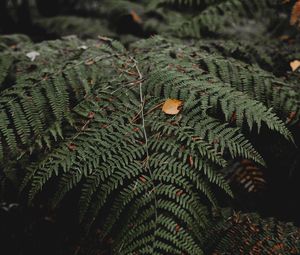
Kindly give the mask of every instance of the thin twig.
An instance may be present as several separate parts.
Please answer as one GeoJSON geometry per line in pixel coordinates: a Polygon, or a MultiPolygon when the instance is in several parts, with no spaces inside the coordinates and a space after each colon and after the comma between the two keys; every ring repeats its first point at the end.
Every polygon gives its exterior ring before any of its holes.
{"type": "Polygon", "coordinates": [[[132,58],[135,64],[134,66],[138,73],[139,77],[139,90],[141,107],[140,114],[142,123],[142,127],[144,135],[145,143],[146,157],[145,168],[149,168],[148,169],[152,184],[152,189],[148,195],[153,194],[154,198],[155,208],[155,222],[154,229],[156,229],[157,220],[158,220],[157,210],[158,206],[156,196],[156,186],[155,186],[153,174],[149,165],[149,157],[148,142],[148,138],[145,125],[144,110],[145,99],[143,95],[143,91],[142,87],[143,83],[143,76],[139,69],[138,64],[138,62],[134,59],[132,58]]]}

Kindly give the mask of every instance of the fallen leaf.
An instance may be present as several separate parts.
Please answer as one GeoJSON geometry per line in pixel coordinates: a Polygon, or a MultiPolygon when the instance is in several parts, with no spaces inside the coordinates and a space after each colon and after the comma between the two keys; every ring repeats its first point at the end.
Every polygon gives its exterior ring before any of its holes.
{"type": "Polygon", "coordinates": [[[96,62],[92,59],[89,59],[85,61],[85,65],[89,65],[87,66],[92,65],[96,62]]]}
{"type": "Polygon", "coordinates": [[[88,118],[91,119],[93,119],[95,115],[95,113],[93,112],[89,112],[88,114],[88,118]]]}
{"type": "Polygon", "coordinates": [[[183,102],[181,100],[175,99],[167,99],[164,103],[162,109],[163,112],[167,114],[174,115],[178,114],[180,110],[180,108],[178,107],[182,106],[183,102]]]}
{"type": "Polygon", "coordinates": [[[181,196],[182,195],[184,191],[182,190],[177,190],[176,192],[176,196],[181,196]]]}
{"type": "Polygon", "coordinates": [[[232,115],[230,119],[230,123],[232,123],[236,121],[237,119],[237,115],[235,111],[232,113],[232,115]]]}
{"type": "Polygon", "coordinates": [[[133,10],[131,10],[130,14],[134,22],[139,23],[137,24],[142,24],[142,20],[140,16],[133,10]]]}
{"type": "Polygon", "coordinates": [[[67,146],[70,151],[75,151],[76,149],[76,145],[73,143],[68,144],[67,146]]]}
{"type": "Polygon", "coordinates": [[[292,11],[290,19],[290,25],[294,25],[300,21],[300,0],[297,0],[297,1],[294,5],[292,9],[292,11]]]}
{"type": "Polygon", "coordinates": [[[289,123],[292,122],[295,118],[297,114],[295,111],[291,111],[293,112],[290,112],[289,116],[287,117],[287,121],[285,122],[289,123]]]}
{"type": "Polygon", "coordinates": [[[143,183],[147,182],[146,178],[144,176],[140,176],[139,178],[143,183]]]}
{"type": "Polygon", "coordinates": [[[80,49],[85,50],[89,48],[85,45],[82,45],[77,48],[80,49]]]}
{"type": "Polygon", "coordinates": [[[295,60],[290,62],[290,66],[292,70],[293,71],[297,70],[300,66],[300,61],[299,60],[295,60]]]}
{"type": "Polygon", "coordinates": [[[190,166],[193,166],[194,164],[193,158],[190,154],[189,158],[189,162],[190,166]]]}
{"type": "Polygon", "coordinates": [[[33,51],[26,54],[26,56],[32,61],[33,61],[37,58],[36,57],[40,55],[40,53],[36,51],[33,51]]]}
{"type": "Polygon", "coordinates": [[[98,39],[102,41],[108,42],[112,42],[112,39],[110,38],[98,35],[98,39]]]}

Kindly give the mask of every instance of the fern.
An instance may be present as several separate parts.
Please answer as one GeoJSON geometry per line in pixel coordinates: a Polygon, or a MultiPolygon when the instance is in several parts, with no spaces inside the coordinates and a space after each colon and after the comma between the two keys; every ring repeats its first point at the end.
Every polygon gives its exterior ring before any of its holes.
{"type": "Polygon", "coordinates": [[[233,212],[223,209],[215,214],[215,220],[211,226],[212,230],[207,236],[208,244],[206,252],[219,255],[224,254],[251,254],[255,255],[262,254],[297,254],[300,252],[299,231],[292,223],[283,223],[271,218],[265,219],[261,219],[256,213],[244,214],[237,212],[233,212]]]}
{"type": "MultiPolygon", "coordinates": [[[[292,135],[283,122],[261,97],[252,95],[250,87],[254,84],[249,82],[249,89],[244,89],[231,85],[226,75],[207,67],[210,60],[206,52],[158,37],[138,42],[128,52],[117,42],[107,38],[83,42],[70,36],[61,41],[43,43],[35,45],[29,44],[16,51],[7,50],[3,53],[22,60],[13,64],[19,71],[14,79],[1,92],[1,116],[0,137],[2,153],[1,165],[5,168],[12,167],[6,164],[7,159],[14,161],[22,158],[23,179],[21,189],[28,194],[30,202],[55,179],[56,191],[51,201],[55,208],[74,187],[80,188],[79,209],[80,218],[87,230],[95,219],[101,215],[107,219],[103,224],[102,238],[112,234],[114,238],[114,253],[127,254],[138,252],[144,254],[203,254],[204,233],[209,221],[206,206],[209,202],[215,207],[218,203],[214,193],[217,187],[232,196],[229,185],[220,171],[232,158],[243,157],[264,165],[264,160],[243,134],[243,130],[262,125],[280,133],[287,139],[292,140],[292,135]],[[161,106],[168,97],[182,100],[183,106],[178,115],[170,116],[161,111],[161,106]],[[40,55],[33,62],[25,55],[33,50],[38,51],[40,55]],[[47,61],[50,55],[57,57],[47,61]],[[200,59],[206,59],[205,67],[200,59]]],[[[240,62],[232,59],[224,64],[242,66],[240,62]]],[[[240,76],[231,77],[235,85],[240,76]]],[[[270,74],[261,80],[273,79],[270,74]]],[[[250,81],[252,69],[248,68],[250,81]]]]}
{"type": "Polygon", "coordinates": [[[206,56],[199,60],[201,66],[202,66],[211,73],[213,73],[223,81],[240,91],[245,91],[253,98],[261,101],[269,107],[272,107],[286,117],[292,112],[295,112],[297,120],[299,113],[299,96],[296,90],[296,86],[292,84],[288,85],[284,85],[284,82],[267,72],[263,71],[255,66],[246,68],[246,65],[238,62],[229,63],[230,61],[223,58],[214,57],[206,56]]]}
{"type": "Polygon", "coordinates": [[[216,40],[209,40],[197,41],[196,45],[202,49],[211,53],[214,52],[223,56],[238,59],[248,64],[250,63],[259,65],[263,69],[273,73],[277,76],[280,76],[288,70],[290,69],[289,62],[293,59],[297,59],[299,56],[299,46],[296,44],[288,44],[284,41],[280,41],[277,39],[264,36],[257,39],[250,40],[226,40],[222,39],[216,40]]]}
{"type": "MultiPolygon", "coordinates": [[[[63,136],[62,127],[66,121],[72,124],[72,119],[70,115],[70,110],[88,94],[91,86],[90,82],[96,78],[95,67],[98,62],[113,57],[109,52],[109,48],[103,47],[101,55],[94,57],[84,56],[83,59],[73,61],[70,54],[70,64],[63,63],[52,69],[50,63],[44,59],[39,59],[43,63],[36,70],[32,72],[31,76],[27,74],[26,66],[31,66],[29,59],[19,63],[24,67],[24,75],[16,78],[17,84],[1,92],[1,99],[0,103],[1,113],[1,150],[5,145],[9,149],[5,152],[14,155],[22,154],[24,146],[29,146],[32,141],[41,147],[45,145],[51,147],[51,139],[56,141],[63,136]],[[43,73],[42,77],[39,77],[41,71],[43,73]],[[48,64],[47,68],[43,67],[48,64]],[[49,112],[49,105],[51,110],[49,112]]],[[[79,44],[75,50],[75,54],[84,55],[79,44]]],[[[47,52],[47,47],[42,47],[46,58],[47,54],[59,53],[54,51],[47,52]]],[[[26,49],[21,53],[25,58],[26,49]]]]}
{"type": "Polygon", "coordinates": [[[226,1],[221,1],[215,5],[210,5],[199,14],[193,17],[192,21],[185,21],[181,26],[179,34],[181,36],[201,37],[201,34],[209,32],[217,35],[221,33],[235,34],[229,30],[233,29],[238,31],[240,26],[244,28],[250,26],[248,30],[252,31],[250,19],[256,20],[258,17],[263,18],[268,15],[272,12],[272,6],[276,6],[277,2],[265,0],[263,1],[252,1],[252,2],[241,0],[228,0],[226,1]]]}
{"type": "Polygon", "coordinates": [[[58,17],[45,18],[41,18],[35,21],[35,25],[45,30],[48,34],[53,35],[65,36],[75,34],[82,38],[87,38],[94,37],[98,35],[104,35],[112,37],[116,35],[107,29],[107,21],[97,19],[89,18],[83,18],[85,17],[80,18],[75,16],[56,16],[58,17]]]}
{"type": "Polygon", "coordinates": [[[249,160],[242,160],[238,161],[233,163],[233,164],[226,168],[222,170],[224,173],[226,179],[228,179],[231,184],[235,186],[240,187],[245,191],[250,193],[253,192],[257,192],[261,191],[265,188],[266,182],[263,169],[258,168],[254,163],[249,160]]]}
{"type": "MultiPolygon", "coordinates": [[[[289,62],[300,57],[297,43],[277,41],[277,37],[288,32],[296,34],[294,29],[286,29],[285,11],[281,6],[282,1],[211,0],[85,1],[59,1],[55,13],[50,14],[42,1],[31,1],[32,24],[50,36],[67,36],[59,40],[34,43],[22,35],[0,36],[0,187],[9,180],[16,182],[21,177],[20,189],[32,203],[42,193],[51,190],[50,201],[53,207],[58,207],[73,189],[79,192],[79,218],[87,232],[96,219],[101,219],[101,239],[113,237],[112,254],[299,254],[299,234],[294,227],[277,222],[272,219],[264,220],[253,214],[234,214],[211,217],[208,207],[217,208],[220,189],[226,196],[233,196],[230,184],[237,182],[250,192],[261,188],[264,183],[260,170],[266,164],[263,157],[249,139],[249,133],[260,136],[260,130],[272,130],[293,143],[293,137],[287,126],[297,127],[300,115],[299,72],[289,72],[289,62]],[[167,115],[160,109],[167,99],[178,99],[183,103],[177,115],[167,115]],[[138,37],[146,37],[153,34],[164,34],[132,43],[138,37]],[[247,165],[227,165],[243,158],[247,165]],[[129,47],[126,51],[121,43],[105,36],[118,38],[129,47]],[[134,28],[128,35],[123,27],[129,24],[134,28]],[[78,40],[72,33],[91,40],[78,40]],[[32,53],[37,54],[34,60],[29,58],[32,53]]],[[[9,6],[8,14],[18,23],[18,14],[9,6]]]]}
{"type": "MultiPolygon", "coordinates": [[[[257,97],[252,98],[252,92],[257,84],[253,84],[251,76],[247,77],[241,77],[237,76],[232,79],[235,83],[249,82],[249,89],[244,91],[249,97],[243,97],[245,95],[231,89],[229,85],[233,82],[229,80],[224,80],[220,83],[219,81],[221,73],[216,68],[209,70],[204,66],[202,67],[197,60],[201,55],[196,49],[182,45],[185,52],[178,52],[178,58],[175,51],[172,52],[167,43],[158,38],[154,45],[157,45],[155,58],[150,59],[155,63],[154,65],[159,65],[161,60],[163,65],[167,65],[165,59],[169,59],[171,63],[177,61],[176,65],[170,64],[171,68],[176,70],[167,73],[166,71],[159,72],[152,84],[162,83],[163,89],[158,90],[150,86],[149,91],[155,91],[156,95],[165,91],[172,94],[165,94],[166,97],[180,97],[180,93],[184,93],[184,89],[179,90],[181,83],[188,83],[196,88],[197,82],[201,84],[201,88],[198,89],[197,93],[201,94],[205,105],[204,107],[210,108],[210,112],[216,112],[218,107],[223,113],[227,121],[231,123],[232,116],[235,115],[235,121],[240,127],[243,122],[244,115],[247,119],[247,123],[251,129],[255,123],[260,127],[264,114],[268,115],[265,121],[269,128],[277,130],[287,137],[290,136],[289,132],[284,130],[280,131],[282,125],[275,115],[270,114],[271,109],[268,110],[260,103],[256,100],[262,101],[257,91],[253,91],[257,97]],[[178,71],[184,74],[177,75],[178,79],[173,81],[173,76],[178,71]],[[272,125],[278,121],[278,128],[272,125]],[[236,107],[240,109],[240,113],[236,112],[236,107]],[[169,83],[174,85],[171,87],[166,85],[169,83]],[[169,51],[176,55],[170,56],[169,51]],[[207,94],[211,95],[208,99],[206,96],[207,94]],[[242,104],[244,108],[239,107],[242,104]],[[157,53],[159,51],[164,53],[157,53]],[[190,55],[194,55],[192,58],[190,55]]],[[[224,75],[230,77],[232,69],[223,70],[224,75]]],[[[293,95],[298,96],[297,91],[288,90],[289,95],[293,95]]],[[[262,77],[262,87],[266,82],[268,86],[268,78],[262,77]]],[[[208,54],[203,53],[203,59],[209,58],[208,54]]],[[[269,94],[278,89],[271,87],[269,94]]],[[[222,62],[219,69],[226,67],[222,62]]],[[[139,47],[145,47],[142,43],[139,47]]],[[[252,74],[257,73],[256,69],[252,74]]],[[[147,54],[145,58],[150,58],[147,54]]],[[[273,106],[266,104],[268,107],[273,106]]]]}

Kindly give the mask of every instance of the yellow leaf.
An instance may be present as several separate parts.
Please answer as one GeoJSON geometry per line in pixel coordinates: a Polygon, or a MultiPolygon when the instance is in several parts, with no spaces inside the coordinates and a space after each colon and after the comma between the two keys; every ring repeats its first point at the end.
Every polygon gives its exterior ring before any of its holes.
{"type": "Polygon", "coordinates": [[[142,20],[140,16],[133,10],[131,10],[130,14],[134,22],[139,23],[137,24],[142,24],[143,21],[142,20]]]}
{"type": "Polygon", "coordinates": [[[300,61],[299,60],[295,60],[290,62],[290,66],[292,70],[293,71],[297,70],[300,66],[300,61]]]}
{"type": "Polygon", "coordinates": [[[180,108],[179,107],[184,103],[180,100],[174,99],[167,99],[164,103],[162,109],[163,112],[167,114],[174,115],[178,114],[180,110],[180,108]]]}
{"type": "Polygon", "coordinates": [[[293,25],[294,25],[300,21],[300,1],[298,0],[297,1],[294,5],[292,9],[292,11],[290,19],[290,24],[293,25]]]}

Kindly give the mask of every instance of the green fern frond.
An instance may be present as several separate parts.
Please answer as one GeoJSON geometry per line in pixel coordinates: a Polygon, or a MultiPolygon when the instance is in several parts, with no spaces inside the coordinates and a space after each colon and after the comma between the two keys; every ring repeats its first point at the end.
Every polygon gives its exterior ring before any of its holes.
{"type": "Polygon", "coordinates": [[[300,110],[300,104],[299,95],[296,91],[295,85],[289,84],[265,71],[262,70],[256,66],[249,66],[237,61],[231,61],[222,57],[216,56],[212,57],[208,55],[199,60],[201,67],[213,74],[232,87],[240,91],[245,92],[254,99],[261,101],[268,107],[274,107],[276,112],[283,113],[287,116],[292,112],[298,113],[300,110]]]}
{"type": "MultiPolygon", "coordinates": [[[[32,203],[40,196],[47,195],[53,208],[59,206],[70,193],[79,200],[78,207],[79,220],[87,232],[96,221],[101,232],[96,241],[112,238],[112,254],[187,254],[300,254],[299,230],[289,224],[283,224],[272,219],[263,220],[254,214],[227,213],[218,209],[219,196],[233,197],[235,181],[247,191],[259,190],[264,181],[260,167],[266,165],[263,156],[264,146],[252,139],[274,132],[281,135],[282,140],[294,141],[289,126],[296,130],[300,117],[299,69],[291,72],[290,62],[299,59],[298,35],[288,26],[287,11],[280,7],[282,0],[150,0],[146,1],[124,0],[86,0],[58,1],[54,13],[48,13],[46,1],[30,1],[32,10],[31,25],[51,38],[65,36],[58,40],[34,43],[27,37],[20,35],[0,36],[0,185],[16,177],[21,178],[20,190],[32,203]],[[181,105],[174,114],[167,113],[163,106],[171,99],[179,100],[181,105]],[[92,40],[79,40],[73,33],[92,40]],[[210,208],[222,215],[210,215],[210,208]],[[105,36],[117,37],[121,43],[105,36]],[[148,39],[131,42],[142,37],[148,39]],[[242,160],[242,164],[229,164],[242,160]],[[147,38],[154,34],[164,35],[147,38]]],[[[19,0],[14,9],[8,8],[7,14],[19,23],[19,0]]]]}
{"type": "MultiPolygon", "coordinates": [[[[264,124],[291,140],[291,134],[283,122],[261,98],[253,96],[249,91],[230,85],[225,72],[221,75],[216,71],[201,65],[200,58],[208,54],[193,47],[186,47],[157,36],[136,44],[127,52],[120,43],[104,38],[84,42],[67,38],[58,42],[60,48],[50,42],[35,46],[35,50],[41,53],[36,60],[37,68],[28,73],[29,59],[24,58],[24,51],[28,52],[32,46],[26,46],[24,50],[10,54],[23,59],[18,64],[19,71],[14,85],[1,91],[0,110],[0,148],[3,152],[1,163],[5,167],[5,159],[14,160],[21,155],[24,174],[21,188],[28,193],[30,202],[54,180],[56,191],[51,200],[53,207],[58,205],[72,189],[80,190],[79,209],[80,218],[87,230],[100,215],[107,220],[102,223],[103,230],[101,238],[112,236],[115,240],[113,247],[114,253],[125,254],[141,253],[150,254],[204,254],[203,244],[208,218],[206,203],[217,207],[215,188],[220,189],[232,197],[232,192],[221,171],[232,158],[241,157],[251,159],[263,165],[263,159],[243,134],[243,130],[264,124]],[[184,105],[177,115],[168,115],[161,110],[162,103],[171,98],[181,100],[184,105]],[[62,52],[73,52],[67,55],[57,56],[57,65],[51,59],[46,67],[46,55],[62,52]],[[9,151],[2,149],[9,145],[9,151]]],[[[234,66],[237,60],[232,60],[234,66]]]]}
{"type": "MultiPolygon", "coordinates": [[[[71,121],[70,116],[70,110],[90,92],[93,80],[97,78],[97,63],[113,57],[107,50],[106,46],[99,50],[98,54],[103,53],[95,57],[87,57],[69,64],[64,63],[54,70],[49,71],[41,78],[39,72],[33,72],[33,77],[29,79],[28,74],[25,74],[25,79],[17,78],[17,83],[11,87],[4,90],[1,93],[0,107],[1,111],[1,131],[0,138],[4,146],[7,145],[10,150],[7,153],[17,154],[21,152],[24,146],[28,146],[32,142],[32,138],[37,139],[34,141],[42,147],[45,142],[49,148],[51,138],[56,141],[63,138],[62,125],[66,122],[71,121]],[[10,118],[14,122],[9,122],[10,118]],[[34,79],[38,81],[31,81],[34,79]]],[[[81,50],[77,49],[79,55],[81,50]]],[[[28,61],[22,64],[29,64],[28,61]]]]}
{"type": "Polygon", "coordinates": [[[250,31],[251,29],[251,24],[250,20],[260,19],[264,18],[272,12],[272,8],[280,3],[280,1],[276,1],[262,0],[264,1],[256,0],[250,2],[246,0],[225,0],[218,3],[214,5],[210,5],[206,8],[199,14],[193,17],[191,21],[186,21],[179,27],[180,31],[178,32],[179,36],[186,37],[194,37],[199,38],[204,33],[210,32],[216,35],[227,32],[232,33],[229,28],[231,27],[231,29],[238,26],[245,27],[250,24],[250,31]]]}
{"type": "Polygon", "coordinates": [[[211,226],[211,233],[207,236],[208,244],[206,252],[217,254],[228,254],[233,253],[242,255],[243,254],[252,254],[256,255],[263,254],[284,254],[288,255],[293,254],[297,254],[300,252],[299,233],[299,229],[295,227],[292,223],[283,223],[271,218],[267,219],[262,219],[256,213],[244,214],[232,212],[229,215],[226,209],[221,209],[221,214],[215,217],[215,221],[211,226]]]}
{"type": "Polygon", "coordinates": [[[235,113],[237,117],[237,125],[241,126],[245,119],[251,131],[254,123],[257,124],[259,131],[262,121],[272,130],[276,130],[288,139],[292,141],[292,135],[286,128],[283,122],[273,113],[271,109],[266,108],[261,102],[249,98],[244,94],[240,93],[226,86],[226,84],[221,84],[211,76],[203,75],[198,80],[184,74],[179,74],[174,71],[166,70],[161,71],[151,74],[151,83],[148,83],[145,89],[148,94],[155,90],[155,96],[161,95],[167,98],[181,98],[180,95],[185,90],[189,90],[190,94],[195,93],[199,98],[199,104],[202,104],[201,100],[208,100],[208,107],[212,107],[216,110],[219,104],[226,120],[229,121],[232,115],[235,113]]]}

